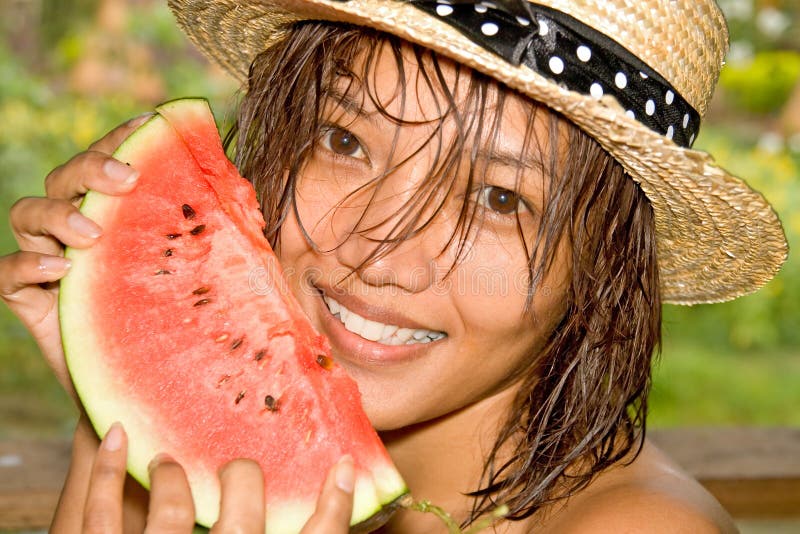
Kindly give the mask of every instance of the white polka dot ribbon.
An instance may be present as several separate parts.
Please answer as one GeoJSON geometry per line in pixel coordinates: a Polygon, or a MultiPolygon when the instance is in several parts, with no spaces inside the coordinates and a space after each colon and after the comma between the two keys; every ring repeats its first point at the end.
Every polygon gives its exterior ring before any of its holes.
{"type": "Polygon", "coordinates": [[[700,117],[696,110],[661,76],[636,56],[609,37],[562,12],[523,0],[483,1],[457,0],[406,0],[417,8],[448,23],[470,39],[514,65],[523,64],[564,87],[599,100],[607,95],[613,97],[627,110],[626,115],[638,121],[654,131],[671,139],[680,146],[689,147],[693,144],[700,126],[700,117]]]}

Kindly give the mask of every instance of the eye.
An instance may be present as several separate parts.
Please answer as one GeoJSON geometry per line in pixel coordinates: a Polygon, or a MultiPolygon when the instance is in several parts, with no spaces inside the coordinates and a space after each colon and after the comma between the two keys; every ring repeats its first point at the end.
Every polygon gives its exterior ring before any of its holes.
{"type": "Polygon", "coordinates": [[[324,128],[321,139],[323,146],[327,149],[336,154],[361,159],[366,159],[366,154],[359,139],[351,132],[345,129],[333,126],[329,126],[324,128]]]}
{"type": "Polygon", "coordinates": [[[478,192],[478,203],[483,206],[491,210],[500,214],[507,214],[525,211],[527,207],[523,199],[515,192],[501,187],[493,186],[485,186],[478,192]]]}

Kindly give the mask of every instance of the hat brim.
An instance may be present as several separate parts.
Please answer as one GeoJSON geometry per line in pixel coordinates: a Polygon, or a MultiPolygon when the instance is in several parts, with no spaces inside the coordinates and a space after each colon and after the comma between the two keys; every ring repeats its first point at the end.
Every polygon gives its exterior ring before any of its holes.
{"type": "Polygon", "coordinates": [[[207,55],[244,83],[253,58],[282,35],[289,24],[302,20],[322,20],[351,23],[384,31],[421,45],[490,76],[567,117],[601,144],[641,187],[652,204],[655,215],[659,268],[663,301],[677,305],[726,301],[756,291],[774,277],[787,257],[788,247],[779,218],[764,197],[741,180],[720,168],[706,152],[682,148],[628,116],[612,97],[596,98],[567,90],[525,66],[515,66],[475,44],[450,26],[421,12],[410,4],[383,0],[352,0],[346,3],[327,0],[289,0],[238,2],[231,0],[168,0],[181,27],[191,40],[207,55]]]}

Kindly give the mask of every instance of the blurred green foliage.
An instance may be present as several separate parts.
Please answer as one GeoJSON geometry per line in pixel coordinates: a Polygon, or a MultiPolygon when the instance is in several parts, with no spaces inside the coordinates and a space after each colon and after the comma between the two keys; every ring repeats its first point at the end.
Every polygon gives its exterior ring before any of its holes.
{"type": "MultiPolygon", "coordinates": [[[[728,425],[783,425],[800,426],[800,393],[797,388],[800,383],[800,359],[796,348],[789,347],[764,350],[732,351],[712,343],[701,343],[693,336],[667,335],[661,362],[656,371],[650,401],[650,424],[657,426],[728,425]]],[[[674,321],[673,328],[682,326],[686,321],[674,321]]]]}
{"type": "MultiPolygon", "coordinates": [[[[13,127],[0,129],[0,197],[6,212],[11,200],[26,195],[40,194],[43,189],[43,178],[53,168],[89,146],[92,142],[117,125],[152,108],[160,102],[183,96],[200,95],[209,98],[220,123],[228,122],[234,102],[235,87],[232,81],[211,70],[176,29],[171,13],[163,2],[139,2],[132,4],[126,16],[126,25],[118,31],[139,51],[151,51],[140,60],[149,71],[146,78],[155,88],[142,93],[135,83],[142,80],[135,67],[120,72],[114,64],[119,55],[130,55],[126,47],[114,45],[115,35],[105,36],[103,30],[93,29],[91,13],[97,8],[97,1],[82,0],[75,5],[83,6],[82,15],[67,30],[61,17],[45,17],[43,29],[53,25],[60,29],[41,32],[50,37],[37,44],[46,48],[47,58],[41,62],[36,50],[12,51],[8,41],[0,39],[0,115],[13,127]],[[83,59],[96,50],[102,37],[111,42],[105,56],[98,56],[95,61],[102,70],[94,81],[99,85],[108,84],[99,91],[71,89],[70,84],[83,59]],[[117,78],[113,84],[107,83],[105,78],[117,78]]],[[[13,248],[5,216],[0,224],[0,253],[13,248]]]]}
{"type": "MultiPolygon", "coordinates": [[[[168,99],[192,95],[208,96],[222,123],[228,123],[237,91],[232,81],[207,65],[180,34],[164,2],[153,0],[78,0],[67,4],[58,0],[33,0],[0,5],[0,62],[0,113],[7,127],[0,129],[0,212],[7,213],[15,198],[43,193],[43,176],[116,125],[168,99]],[[13,13],[14,7],[36,5],[37,13],[13,13]]],[[[726,423],[800,424],[800,260],[792,255],[779,276],[759,293],[720,305],[665,308],[663,356],[656,372],[651,421],[655,424],[726,423]]],[[[712,152],[723,166],[747,179],[773,202],[784,222],[791,246],[800,249],[800,155],[784,147],[769,153],[758,147],[758,137],[770,125],[752,114],[777,113],[800,70],[797,47],[793,52],[770,52],[770,43],[792,41],[791,35],[769,40],[753,25],[754,15],[732,19],[731,29],[734,40],[753,40],[753,58],[727,67],[723,79],[724,105],[733,105],[712,114],[727,121],[705,125],[697,145],[712,152]],[[747,114],[747,128],[739,124],[738,113],[747,114]]],[[[9,408],[0,415],[0,437],[10,433],[65,432],[74,411],[43,362],[25,330],[5,307],[0,308],[0,403],[9,408]]],[[[0,254],[16,249],[5,217],[0,217],[0,254]]],[[[750,0],[727,0],[721,4],[733,3],[755,6],[750,0]]]]}
{"type": "Polygon", "coordinates": [[[726,16],[733,50],[742,47],[751,51],[758,51],[788,49],[800,50],[800,4],[795,0],[716,0],[726,16]]]}
{"type": "Polygon", "coordinates": [[[783,108],[800,78],[800,53],[786,50],[757,52],[752,58],[728,65],[723,70],[720,77],[720,85],[732,99],[735,105],[743,110],[753,113],[765,114],[778,112],[783,108]]]}

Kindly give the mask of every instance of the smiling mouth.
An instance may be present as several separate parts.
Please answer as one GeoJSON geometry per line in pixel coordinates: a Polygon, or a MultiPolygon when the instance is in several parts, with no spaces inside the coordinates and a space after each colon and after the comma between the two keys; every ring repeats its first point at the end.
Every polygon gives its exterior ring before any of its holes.
{"type": "Polygon", "coordinates": [[[386,324],[367,319],[349,310],[337,301],[326,295],[322,297],[328,309],[334,317],[341,321],[345,329],[367,340],[386,345],[402,345],[423,344],[440,340],[446,337],[445,333],[431,330],[406,328],[395,325],[386,324]]]}

